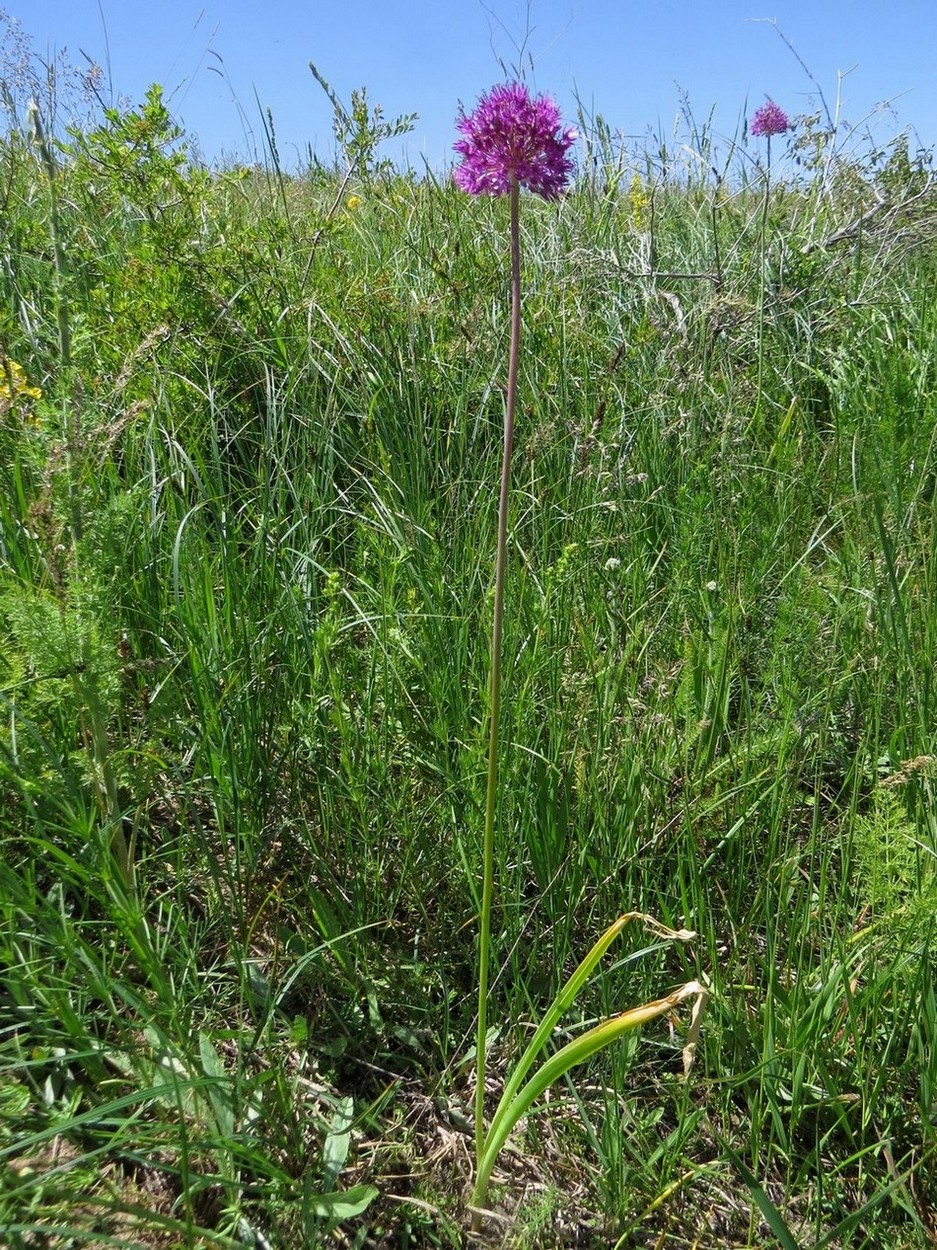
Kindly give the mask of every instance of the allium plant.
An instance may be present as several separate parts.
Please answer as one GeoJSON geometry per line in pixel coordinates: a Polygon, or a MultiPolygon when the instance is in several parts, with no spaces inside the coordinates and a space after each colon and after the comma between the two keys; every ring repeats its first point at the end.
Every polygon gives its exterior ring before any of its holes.
{"type": "Polygon", "coordinates": [[[559,109],[547,96],[539,96],[532,100],[524,84],[511,83],[494,87],[488,96],[482,96],[472,115],[461,114],[456,126],[465,137],[455,143],[454,148],[463,158],[453,174],[455,184],[470,195],[504,195],[523,185],[547,200],[558,199],[574,167],[567,154],[577,135],[572,128],[561,129],[559,109]]]}
{"type": "Polygon", "coordinates": [[[488,992],[491,955],[491,922],[501,694],[501,660],[510,476],[516,405],[521,312],[519,209],[521,186],[550,201],[559,199],[573,169],[568,153],[576,138],[575,130],[562,127],[558,107],[545,95],[532,98],[523,83],[509,83],[493,87],[471,114],[460,113],[457,126],[462,136],[453,146],[462,159],[452,174],[457,186],[471,195],[510,196],[511,284],[511,331],[498,518],[491,650],[488,755],[479,940],[475,1110],[476,1170],[472,1201],[474,1229],[479,1228],[493,1166],[513,1127],[538,1096],[568,1071],[628,1031],[673,1009],[686,998],[694,998],[695,1007],[683,1059],[688,1069],[695,1049],[705,989],[693,980],[666,997],[605,1020],[535,1066],[563,1012],[567,1011],[613,941],[631,920],[639,920],[664,939],[689,940],[695,935],[686,930],[674,931],[639,913],[624,914],[605,931],[554,999],[506,1083],[488,1130],[484,1117],[488,992]]]}
{"type": "Polygon", "coordinates": [[[759,307],[759,334],[757,391],[756,408],[753,423],[760,413],[763,391],[766,246],[771,176],[771,138],[786,132],[792,127],[788,116],[770,97],[767,102],[753,113],[749,126],[752,137],[765,137],[767,141],[767,160],[765,180],[765,193],[762,210],[761,231],[761,293],[759,307]]]}
{"type": "Polygon", "coordinates": [[[781,135],[791,129],[791,124],[787,115],[774,101],[769,98],[766,103],[754,112],[749,124],[749,130],[752,136],[758,138],[763,137],[767,139],[767,162],[770,177],[771,151],[771,140],[773,136],[781,135]]]}
{"type": "Polygon", "coordinates": [[[757,109],[752,116],[749,128],[753,137],[769,137],[785,133],[790,127],[789,119],[782,109],[774,101],[769,98],[766,104],[757,109]]]}

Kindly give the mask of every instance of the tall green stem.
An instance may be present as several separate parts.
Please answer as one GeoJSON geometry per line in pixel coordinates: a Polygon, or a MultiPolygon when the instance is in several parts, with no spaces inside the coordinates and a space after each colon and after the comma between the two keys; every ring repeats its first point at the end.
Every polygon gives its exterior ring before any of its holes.
{"type": "Polygon", "coordinates": [[[763,397],[764,365],[764,333],[765,317],[766,247],[771,178],[771,134],[767,138],[767,167],[765,181],[765,193],[762,209],[761,226],[760,269],[760,289],[758,331],[758,364],[756,405],[751,424],[754,425],[761,413],[763,397]]]}
{"type": "Polygon", "coordinates": [[[512,173],[510,190],[511,278],[511,332],[499,508],[494,600],[491,645],[489,742],[484,835],[482,896],[479,935],[478,1016],[476,1043],[476,1080],[475,1103],[476,1163],[481,1161],[484,1145],[484,1102],[486,1067],[487,1001],[489,978],[494,865],[494,840],[498,774],[498,752],[500,713],[502,634],[511,458],[513,442],[519,351],[521,290],[520,283],[519,183],[512,173]]]}

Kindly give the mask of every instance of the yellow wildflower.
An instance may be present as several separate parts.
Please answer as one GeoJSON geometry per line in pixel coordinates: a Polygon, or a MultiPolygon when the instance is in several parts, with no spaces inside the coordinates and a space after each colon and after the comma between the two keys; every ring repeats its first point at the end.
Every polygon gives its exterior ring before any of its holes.
{"type": "Polygon", "coordinates": [[[0,412],[8,412],[17,399],[37,400],[41,398],[42,393],[39,387],[29,385],[28,380],[21,365],[12,359],[0,357],[0,412]]]}
{"type": "Polygon", "coordinates": [[[636,172],[632,179],[628,196],[633,224],[637,230],[644,230],[648,223],[648,211],[650,207],[650,198],[645,188],[642,178],[636,172]]]}
{"type": "Polygon", "coordinates": [[[355,194],[351,194],[346,201],[346,208],[350,211],[356,210],[362,203],[361,197],[355,194]]]}

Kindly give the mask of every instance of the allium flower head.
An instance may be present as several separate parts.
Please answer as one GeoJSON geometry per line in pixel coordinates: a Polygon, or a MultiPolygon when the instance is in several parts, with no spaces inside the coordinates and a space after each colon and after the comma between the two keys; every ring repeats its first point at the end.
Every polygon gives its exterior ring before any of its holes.
{"type": "Polygon", "coordinates": [[[767,103],[755,111],[750,122],[750,132],[754,137],[771,136],[786,132],[790,127],[789,119],[782,109],[773,101],[769,99],[767,103]]]}
{"type": "Polygon", "coordinates": [[[457,127],[464,137],[453,145],[463,159],[452,174],[456,185],[471,195],[502,195],[509,193],[512,173],[520,184],[548,200],[557,199],[564,188],[574,166],[566,153],[578,137],[572,128],[562,128],[559,110],[553,101],[544,95],[531,99],[525,84],[509,83],[493,87],[488,95],[482,95],[476,108],[469,116],[460,111],[457,127]]]}

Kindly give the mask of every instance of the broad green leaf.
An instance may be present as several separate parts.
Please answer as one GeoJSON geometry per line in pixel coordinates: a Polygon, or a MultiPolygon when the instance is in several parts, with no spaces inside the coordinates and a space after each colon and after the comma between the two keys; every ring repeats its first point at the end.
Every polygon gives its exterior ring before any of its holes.
{"type": "Polygon", "coordinates": [[[351,1127],[354,1117],[354,1105],[352,1096],[348,1096],[340,1101],[335,1110],[329,1130],[324,1143],[322,1157],[323,1170],[326,1183],[333,1186],[347,1159],[351,1140],[351,1127]]]}
{"type": "Polygon", "coordinates": [[[377,1197],[379,1192],[374,1186],[359,1183],[345,1191],[327,1193],[314,1196],[311,1200],[310,1211],[317,1217],[335,1223],[356,1217],[365,1211],[372,1201],[377,1197]]]}

